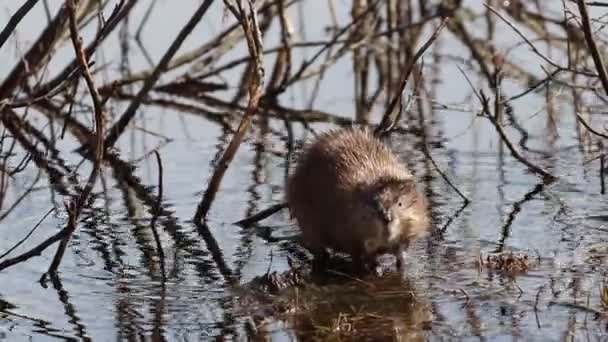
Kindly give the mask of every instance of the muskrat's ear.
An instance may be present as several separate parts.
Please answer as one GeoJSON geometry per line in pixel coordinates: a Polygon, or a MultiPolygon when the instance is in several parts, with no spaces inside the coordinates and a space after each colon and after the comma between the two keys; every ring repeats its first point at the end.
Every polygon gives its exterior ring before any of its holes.
{"type": "Polygon", "coordinates": [[[381,197],[379,193],[375,193],[366,197],[366,202],[368,206],[370,206],[373,211],[380,219],[386,223],[390,222],[391,218],[390,211],[385,206],[381,197]]]}
{"type": "Polygon", "coordinates": [[[391,197],[395,196],[399,196],[405,193],[407,193],[415,190],[415,185],[414,180],[409,178],[405,179],[389,178],[391,179],[386,179],[378,183],[375,191],[378,193],[386,193],[391,194],[391,197]]]}
{"type": "Polygon", "coordinates": [[[415,183],[413,179],[406,179],[398,182],[397,185],[398,192],[401,194],[411,193],[411,192],[415,191],[415,183]]]}

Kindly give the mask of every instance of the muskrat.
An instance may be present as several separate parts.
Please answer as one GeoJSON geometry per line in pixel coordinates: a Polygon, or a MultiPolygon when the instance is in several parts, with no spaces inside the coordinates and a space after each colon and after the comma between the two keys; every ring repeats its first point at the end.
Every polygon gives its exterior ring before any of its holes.
{"type": "Polygon", "coordinates": [[[382,141],[366,130],[355,128],[345,128],[321,134],[316,141],[307,145],[300,154],[295,170],[287,181],[286,196],[291,215],[295,217],[302,233],[303,243],[312,253],[316,261],[325,266],[328,257],[327,248],[350,255],[358,269],[365,270],[376,264],[376,257],[381,254],[392,253],[397,257],[397,267],[401,270],[409,242],[427,233],[429,224],[426,198],[417,190],[413,175],[399,160],[382,141]]]}

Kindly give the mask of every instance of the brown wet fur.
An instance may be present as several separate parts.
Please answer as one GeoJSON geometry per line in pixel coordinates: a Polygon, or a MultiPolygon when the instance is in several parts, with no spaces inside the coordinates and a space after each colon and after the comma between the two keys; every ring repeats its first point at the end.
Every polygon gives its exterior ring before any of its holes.
{"type": "Polygon", "coordinates": [[[319,136],[317,140],[307,145],[300,155],[297,165],[287,183],[286,195],[291,214],[295,217],[302,232],[304,244],[315,256],[314,268],[323,268],[327,263],[327,248],[350,255],[358,271],[365,272],[374,267],[377,256],[384,253],[396,254],[399,268],[404,264],[398,255],[400,250],[405,251],[411,241],[425,234],[429,226],[426,198],[416,189],[415,180],[410,172],[389,149],[386,145],[369,132],[354,128],[329,131],[319,136]],[[387,223],[396,220],[395,229],[391,235],[387,223]]]}

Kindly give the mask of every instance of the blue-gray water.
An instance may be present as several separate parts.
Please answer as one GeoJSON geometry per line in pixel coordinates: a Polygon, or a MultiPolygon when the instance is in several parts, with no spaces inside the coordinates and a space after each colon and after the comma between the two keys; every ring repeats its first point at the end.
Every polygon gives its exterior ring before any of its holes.
{"type": "MultiPolygon", "coordinates": [[[[522,134],[510,124],[505,131],[526,157],[560,178],[540,189],[541,180],[512,157],[488,120],[476,115],[480,105],[457,66],[464,68],[477,86],[483,85],[476,73],[456,59],[442,57],[433,100],[451,109],[436,109],[426,118],[427,142],[436,161],[455,184],[473,200],[455,219],[462,200],[441,178],[420,151],[420,137],[414,134],[393,135],[391,146],[413,170],[431,200],[434,225],[437,231],[449,223],[443,234],[433,234],[413,245],[405,277],[366,284],[320,287],[301,294],[309,303],[295,305],[304,311],[273,316],[258,327],[258,333],[277,341],[308,340],[313,336],[302,321],[309,322],[326,337],[337,336],[351,317],[365,317],[386,335],[407,340],[606,340],[606,316],[597,318],[588,308],[603,311],[599,293],[606,273],[606,197],[600,193],[598,148],[587,131],[577,124],[570,90],[554,86],[550,95],[554,121],[549,120],[545,88],[511,102],[515,120],[530,134],[523,148],[519,143],[522,134]],[[516,250],[540,259],[529,272],[513,278],[478,267],[478,257],[499,250],[516,250]]],[[[191,220],[212,172],[212,165],[231,137],[219,125],[193,113],[145,105],[117,146],[121,158],[136,165],[134,173],[151,194],[157,194],[158,169],[151,151],[157,147],[163,162],[163,207],[172,213],[158,220],[169,279],[161,283],[144,189],[131,186],[117,175],[114,165],[104,165],[94,204],[86,209],[61,266],[61,287],[42,288],[37,281],[50,265],[55,246],[35,258],[0,272],[0,341],[91,340],[95,341],[142,340],[194,341],[222,337],[246,341],[245,323],[254,310],[226,283],[207,242],[191,220]]],[[[269,270],[287,270],[288,249],[284,243],[268,242],[260,236],[268,228],[274,237],[297,235],[297,227],[284,210],[261,222],[258,228],[244,229],[231,223],[281,201],[286,170],[285,139],[272,132],[284,132],[283,120],[270,120],[270,134],[254,125],[230,166],[209,215],[208,226],[220,248],[227,267],[245,283],[269,270]]],[[[20,240],[51,207],[57,207],[15,255],[46,239],[67,223],[62,196],[53,191],[43,173],[35,189],[9,216],[0,221],[0,254],[20,240]]],[[[143,44],[156,63],[199,2],[158,1],[143,32],[143,44]]],[[[312,108],[352,119],[355,110],[352,58],[346,56],[327,70],[312,108]]],[[[305,1],[288,9],[298,40],[328,40],[324,27],[330,23],[326,2],[305,1]]],[[[0,50],[0,75],[5,75],[47,22],[40,2],[19,26],[17,37],[0,50]]],[[[223,21],[223,7],[217,1],[180,50],[186,51],[208,40],[233,22],[229,16],[223,21]]],[[[118,78],[119,43],[115,34],[94,57],[98,65],[111,64],[94,78],[102,85],[118,78]]],[[[302,109],[308,106],[314,82],[297,84],[281,97],[283,106],[302,109]]],[[[536,76],[542,76],[541,60],[523,44],[509,52],[508,57],[536,76]]],[[[38,171],[33,165],[11,180],[6,201],[11,204],[36,178],[38,171]]],[[[436,44],[436,52],[469,59],[471,53],[445,30],[436,44]]],[[[75,139],[68,134],[57,146],[71,167],[80,162],[75,139]]],[[[519,39],[508,27],[497,21],[498,48],[512,47],[519,39]]],[[[72,46],[65,43],[48,67],[50,75],[72,58],[72,46]]],[[[150,68],[135,42],[130,45],[129,62],[134,71],[150,68]]],[[[240,80],[242,67],[222,74],[232,93],[240,80]]],[[[138,6],[130,20],[130,33],[134,34],[149,1],[138,6]]],[[[506,80],[502,91],[509,97],[525,90],[525,84],[506,80]]],[[[280,41],[277,21],[264,39],[265,47],[275,47],[280,41]]],[[[349,4],[337,1],[338,21],[343,24],[349,20],[349,4]]],[[[3,2],[0,28],[20,4],[3,2]]],[[[313,137],[297,122],[293,124],[296,141],[307,141],[313,137]]],[[[247,54],[242,43],[220,60],[220,64],[247,54]]],[[[317,48],[297,49],[293,65],[314,54],[317,48]]],[[[129,102],[111,101],[108,110],[118,117],[129,102]]],[[[33,111],[30,118],[48,132],[47,120],[33,111]]],[[[469,26],[483,37],[483,18],[469,26]]],[[[602,116],[592,115],[593,127],[604,129],[602,116]]],[[[78,119],[91,125],[90,113],[74,113],[78,119]]],[[[267,78],[272,70],[274,54],[265,59],[267,78]]],[[[91,165],[86,163],[77,172],[83,182],[91,165]]],[[[311,124],[316,132],[332,128],[333,124],[311,124]]],[[[475,0],[463,5],[480,12],[482,5],[475,0]]],[[[382,106],[377,106],[371,122],[379,122],[382,106]]],[[[95,33],[92,25],[83,34],[86,42],[95,33]]],[[[160,83],[182,73],[178,71],[162,77],[160,83]]],[[[428,75],[432,66],[430,54],[425,60],[428,75]]],[[[559,15],[561,4],[553,9],[548,15],[559,15]]],[[[404,125],[418,127],[413,119],[404,125]]],[[[53,14],[59,2],[50,6],[53,14]]],[[[591,97],[586,104],[597,105],[591,97]]]]}

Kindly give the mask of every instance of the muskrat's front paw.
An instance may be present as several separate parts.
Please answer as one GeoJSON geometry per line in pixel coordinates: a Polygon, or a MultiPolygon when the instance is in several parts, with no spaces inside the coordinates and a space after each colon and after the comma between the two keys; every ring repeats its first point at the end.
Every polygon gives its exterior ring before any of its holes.
{"type": "Polygon", "coordinates": [[[405,267],[407,255],[405,252],[400,252],[396,254],[395,253],[397,270],[402,271],[405,267]]]}
{"type": "Polygon", "coordinates": [[[396,262],[397,270],[402,272],[405,267],[406,260],[407,256],[407,250],[409,243],[407,243],[400,246],[399,247],[395,253],[396,262]]]}
{"type": "Polygon", "coordinates": [[[353,258],[353,262],[355,267],[354,272],[358,274],[359,275],[363,275],[371,273],[377,273],[377,269],[379,264],[376,258],[369,258],[362,257],[358,258],[353,258]]]}

